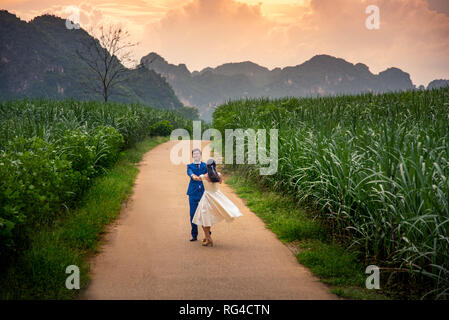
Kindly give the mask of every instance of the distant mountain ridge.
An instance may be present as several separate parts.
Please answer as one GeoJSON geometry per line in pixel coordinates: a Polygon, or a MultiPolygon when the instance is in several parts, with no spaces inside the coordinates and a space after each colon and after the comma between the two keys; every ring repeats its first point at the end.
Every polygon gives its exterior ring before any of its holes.
{"type": "Polygon", "coordinates": [[[437,79],[432,81],[428,84],[427,89],[437,89],[449,86],[449,80],[441,79],[437,79]]]}
{"type": "MultiPolygon", "coordinates": [[[[0,10],[0,100],[28,97],[33,98],[64,99],[69,98],[80,100],[94,99],[101,100],[100,96],[87,94],[85,86],[81,82],[81,78],[88,73],[88,67],[76,54],[76,50],[80,48],[81,41],[92,38],[87,32],[80,28],[71,30],[66,28],[64,19],[51,15],[43,15],[35,18],[29,22],[23,21],[14,15],[4,10],[0,10]]],[[[137,102],[158,108],[174,110],[183,108],[183,106],[166,80],[153,71],[143,68],[129,70],[132,80],[122,84],[114,91],[118,94],[110,96],[112,101],[127,102],[137,102]]]]}
{"type": "Polygon", "coordinates": [[[234,63],[227,63],[214,68],[209,67],[199,71],[190,72],[185,64],[174,65],[169,63],[162,57],[153,52],[141,58],[141,64],[150,70],[160,73],[171,84],[177,95],[184,104],[198,107],[202,118],[210,120],[214,107],[228,100],[249,97],[265,97],[278,98],[288,96],[302,97],[307,96],[345,94],[355,94],[365,92],[381,93],[391,91],[398,91],[416,89],[410,78],[409,74],[397,68],[390,68],[377,74],[373,74],[366,65],[361,63],[353,64],[342,59],[323,54],[315,56],[300,65],[282,68],[269,69],[249,61],[234,63]]]}
{"type": "MultiPolygon", "coordinates": [[[[161,56],[153,52],[141,58],[140,67],[130,71],[133,80],[121,84],[111,98],[112,101],[128,102],[137,102],[162,109],[181,110],[189,117],[195,117],[196,110],[182,107],[184,105],[198,107],[202,118],[210,121],[214,108],[230,99],[239,99],[249,97],[265,97],[278,98],[288,96],[300,97],[321,95],[354,94],[365,92],[377,93],[417,89],[410,79],[409,74],[397,68],[391,68],[374,75],[366,64],[360,63],[353,64],[342,59],[323,54],[315,56],[301,64],[282,68],[275,68],[271,70],[250,61],[223,64],[214,68],[209,67],[199,71],[190,72],[185,64],[174,65],[169,63],[161,56]]],[[[98,95],[87,95],[84,87],[80,80],[88,72],[88,68],[75,54],[82,41],[93,38],[82,29],[68,30],[65,26],[65,20],[52,15],[44,15],[27,22],[4,10],[0,10],[0,100],[27,97],[38,97],[54,99],[74,98],[78,100],[101,99],[98,95]]],[[[449,85],[449,80],[433,80],[427,88],[436,88],[449,85]]]]}

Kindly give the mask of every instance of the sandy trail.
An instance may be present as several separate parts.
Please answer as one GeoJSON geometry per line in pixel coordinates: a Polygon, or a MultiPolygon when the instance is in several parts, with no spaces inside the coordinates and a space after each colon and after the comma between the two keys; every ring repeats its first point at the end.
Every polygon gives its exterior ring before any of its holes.
{"type": "MultiPolygon", "coordinates": [[[[326,286],[313,277],[308,269],[298,263],[294,255],[263,223],[225,183],[219,187],[240,209],[244,216],[231,223],[222,222],[212,227],[214,247],[202,247],[200,241],[203,237],[203,232],[199,227],[199,241],[190,242],[190,230],[188,200],[186,193],[188,181],[185,164],[173,165],[170,160],[170,148],[177,142],[168,142],[158,146],[146,154],[139,165],[140,171],[137,176],[134,191],[116,222],[110,226],[99,252],[91,261],[91,283],[80,296],[81,299],[198,299],[205,300],[228,299],[337,299],[326,286]]],[[[203,162],[208,159],[207,150],[203,155],[203,162]]]]}

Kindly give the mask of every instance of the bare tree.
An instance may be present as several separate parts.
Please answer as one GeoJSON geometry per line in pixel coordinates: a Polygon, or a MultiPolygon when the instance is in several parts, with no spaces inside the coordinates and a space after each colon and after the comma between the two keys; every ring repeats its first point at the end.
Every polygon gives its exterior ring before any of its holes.
{"type": "MultiPolygon", "coordinates": [[[[129,80],[130,70],[125,65],[135,64],[131,54],[131,48],[137,45],[137,43],[133,43],[128,40],[130,34],[120,26],[110,25],[106,27],[100,25],[99,30],[98,37],[88,37],[87,40],[81,43],[81,47],[77,52],[78,57],[82,59],[87,65],[91,71],[84,84],[92,91],[103,96],[105,102],[107,102],[112,93],[112,89],[120,83],[129,80]]],[[[94,34],[91,29],[90,35],[94,34]]]]}

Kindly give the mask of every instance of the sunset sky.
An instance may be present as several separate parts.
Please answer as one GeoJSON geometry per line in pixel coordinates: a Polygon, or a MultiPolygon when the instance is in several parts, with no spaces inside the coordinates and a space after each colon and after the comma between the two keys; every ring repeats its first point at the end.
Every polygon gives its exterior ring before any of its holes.
{"type": "Polygon", "coordinates": [[[61,0],[2,0],[0,6],[27,21],[42,13],[52,13],[65,19],[71,14],[65,10],[70,6],[77,6],[80,10],[80,23],[82,28],[108,23],[120,23],[131,33],[133,41],[141,43],[135,48],[135,56],[137,60],[150,52],[156,52],[173,64],[185,63],[191,72],[209,66],[213,67],[228,62],[251,61],[270,68],[297,65],[317,54],[328,54],[345,59],[352,63],[361,62],[367,64],[372,72],[376,73],[393,66],[409,72],[415,85],[426,84],[432,80],[442,78],[449,79],[449,0],[154,0],[132,0],[128,1],[108,0],[91,1],[61,0]],[[377,5],[380,10],[380,30],[368,30],[364,24],[368,16],[364,11],[368,5],[377,5]]]}

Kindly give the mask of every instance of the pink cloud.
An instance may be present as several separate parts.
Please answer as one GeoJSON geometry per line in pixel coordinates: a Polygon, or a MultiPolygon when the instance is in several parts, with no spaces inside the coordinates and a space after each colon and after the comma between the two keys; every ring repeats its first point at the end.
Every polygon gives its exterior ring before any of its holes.
{"type": "Polygon", "coordinates": [[[154,50],[173,63],[186,63],[191,70],[218,65],[226,62],[250,60],[271,68],[279,66],[297,65],[317,54],[325,53],[340,57],[354,63],[364,62],[376,73],[392,66],[398,67],[410,73],[415,84],[426,84],[434,78],[449,78],[449,16],[443,13],[448,7],[446,0],[295,0],[278,2],[270,0],[261,0],[259,5],[253,0],[153,0],[149,1],[81,0],[47,0],[36,1],[24,0],[6,0],[1,6],[28,20],[42,13],[51,12],[64,18],[68,15],[64,9],[69,5],[77,5],[81,10],[81,25],[86,28],[96,24],[117,23],[126,27],[130,32],[134,41],[138,41],[142,44],[136,48],[135,55],[137,59],[154,50]],[[366,30],[365,25],[365,8],[372,3],[380,8],[381,30],[366,30]]]}
{"type": "Polygon", "coordinates": [[[410,73],[415,83],[426,84],[434,78],[449,77],[449,63],[445,57],[449,56],[449,17],[429,9],[426,0],[312,0],[302,5],[287,5],[276,20],[262,13],[261,5],[250,5],[231,0],[194,0],[183,7],[169,11],[159,22],[149,24],[145,33],[149,39],[143,41],[142,52],[157,51],[173,63],[185,63],[192,69],[199,69],[231,61],[251,60],[269,67],[295,65],[300,63],[316,54],[325,53],[344,58],[354,63],[363,62],[370,66],[373,72],[378,72],[394,65],[410,73]],[[365,26],[366,15],[365,8],[372,3],[380,7],[381,30],[368,30],[365,26]]]}

